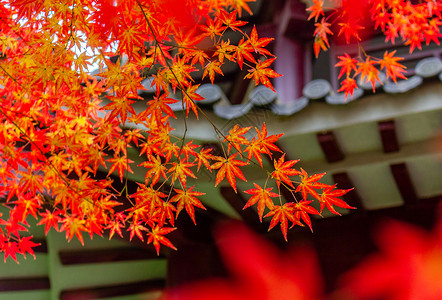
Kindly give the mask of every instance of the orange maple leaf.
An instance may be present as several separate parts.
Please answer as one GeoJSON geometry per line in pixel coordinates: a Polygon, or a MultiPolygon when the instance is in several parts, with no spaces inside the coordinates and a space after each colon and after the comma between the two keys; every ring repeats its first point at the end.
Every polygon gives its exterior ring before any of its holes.
{"type": "Polygon", "coordinates": [[[146,106],[147,104],[147,108],[143,113],[143,115],[147,117],[147,116],[151,115],[155,117],[159,120],[161,120],[162,115],[163,117],[163,112],[172,117],[176,119],[176,117],[169,105],[177,102],[179,101],[171,98],[168,98],[166,93],[162,93],[158,98],[157,94],[152,100],[147,101],[146,106]]]}
{"type": "Polygon", "coordinates": [[[121,229],[125,227],[125,225],[121,222],[117,220],[112,220],[110,222],[106,228],[106,229],[110,229],[109,237],[109,241],[112,238],[115,233],[116,231],[120,237],[123,238],[123,235],[121,229]]]}
{"type": "Polygon", "coordinates": [[[197,85],[193,85],[188,87],[185,92],[184,90],[183,93],[183,104],[186,110],[186,117],[188,117],[189,112],[189,108],[191,108],[197,117],[198,119],[198,113],[197,111],[198,109],[195,103],[195,101],[203,100],[204,98],[197,93],[196,92],[196,91],[200,85],[198,83],[197,85]]]}
{"type": "Polygon", "coordinates": [[[287,203],[283,205],[275,205],[273,209],[267,214],[263,217],[268,217],[273,216],[268,231],[269,231],[279,223],[280,223],[281,231],[282,232],[285,239],[287,242],[287,235],[288,221],[290,221],[294,224],[302,224],[296,218],[294,214],[295,212],[292,203],[287,203]]]}
{"type": "Polygon", "coordinates": [[[108,174],[110,175],[112,173],[117,169],[121,182],[123,182],[123,178],[125,170],[126,170],[131,173],[133,173],[133,171],[130,166],[129,164],[135,162],[129,159],[128,159],[126,155],[122,156],[116,156],[113,158],[107,159],[107,162],[112,163],[113,163],[109,170],[108,174]]]}
{"type": "Polygon", "coordinates": [[[254,25],[250,34],[249,42],[252,47],[254,48],[255,52],[265,56],[267,55],[269,56],[273,56],[268,50],[263,47],[267,46],[272,40],[273,42],[274,38],[258,38],[258,34],[256,28],[256,26],[254,25]]]}
{"type": "Polygon", "coordinates": [[[232,0],[228,2],[232,9],[238,13],[239,17],[241,17],[243,9],[249,13],[250,15],[254,15],[253,14],[248,5],[247,2],[252,2],[256,0],[232,0]]]}
{"type": "Polygon", "coordinates": [[[215,75],[215,73],[217,73],[221,75],[224,75],[220,67],[221,67],[221,63],[218,61],[211,61],[211,62],[207,64],[204,68],[202,79],[203,78],[208,74],[212,84],[214,83],[215,75]]]}
{"type": "Polygon", "coordinates": [[[42,212],[38,214],[43,218],[37,223],[37,225],[41,225],[45,224],[45,235],[47,235],[51,227],[52,227],[57,231],[59,231],[58,224],[60,221],[60,216],[59,218],[60,211],[58,210],[53,211],[55,212],[48,211],[50,210],[46,209],[46,212],[42,212]]]}
{"type": "Polygon", "coordinates": [[[295,164],[300,160],[295,160],[285,161],[285,152],[279,159],[278,161],[274,160],[274,166],[275,170],[271,173],[272,177],[275,178],[278,188],[279,188],[281,181],[287,184],[291,187],[294,188],[293,184],[289,176],[293,176],[298,175],[301,173],[297,170],[292,168],[294,164],[295,164]]]}
{"type": "Polygon", "coordinates": [[[273,135],[267,136],[267,128],[265,122],[263,122],[263,126],[260,132],[255,126],[256,133],[257,131],[257,136],[253,138],[249,144],[244,151],[248,153],[248,159],[250,160],[253,155],[262,168],[262,161],[261,154],[266,154],[272,157],[272,151],[282,152],[275,144],[277,141],[283,134],[273,135]]]}
{"type": "Polygon", "coordinates": [[[177,248],[171,243],[169,239],[165,238],[164,235],[165,235],[175,230],[176,230],[176,228],[164,227],[160,227],[157,225],[147,234],[148,236],[147,244],[153,243],[154,246],[158,256],[159,254],[160,248],[160,244],[162,244],[172,249],[177,250],[177,248]]]}
{"type": "Polygon", "coordinates": [[[325,16],[324,15],[323,7],[324,1],[322,0],[313,0],[313,5],[312,5],[306,9],[306,11],[310,11],[310,14],[307,20],[309,20],[313,18],[315,18],[315,22],[317,22],[318,17],[321,15],[325,16]]]}
{"type": "Polygon", "coordinates": [[[333,33],[330,29],[331,24],[325,21],[325,18],[323,18],[322,17],[321,22],[315,24],[316,29],[315,27],[314,36],[316,37],[320,37],[324,42],[328,47],[329,45],[327,34],[333,35],[333,33]]]}
{"type": "Polygon", "coordinates": [[[359,62],[357,63],[358,67],[356,74],[361,74],[361,81],[367,82],[370,81],[372,85],[373,89],[373,93],[375,90],[375,84],[376,80],[382,83],[378,76],[379,72],[373,65],[377,63],[376,61],[372,60],[368,57],[367,57],[365,61],[366,62],[359,62]]]}
{"type": "Polygon", "coordinates": [[[228,146],[227,153],[230,153],[231,148],[234,147],[239,153],[243,152],[241,150],[241,145],[248,145],[249,141],[243,136],[245,134],[250,130],[251,126],[247,127],[240,127],[237,123],[233,128],[229,130],[229,135],[227,135],[224,141],[228,141],[228,146]]]}
{"type": "Polygon", "coordinates": [[[156,157],[149,155],[147,161],[145,161],[138,165],[147,168],[147,171],[145,175],[145,179],[146,183],[152,178],[152,180],[151,185],[155,185],[157,183],[161,175],[164,179],[168,179],[165,172],[166,168],[163,164],[160,157],[158,156],[156,157]]]}
{"type": "Polygon", "coordinates": [[[219,160],[211,166],[211,169],[219,169],[216,178],[215,187],[226,177],[229,183],[237,193],[236,182],[235,176],[243,180],[243,181],[247,181],[239,167],[247,165],[249,163],[239,160],[235,159],[238,153],[236,153],[226,158],[218,156],[215,156],[214,160],[219,160]]]}
{"type": "Polygon", "coordinates": [[[134,222],[129,226],[128,230],[130,231],[130,241],[132,240],[135,235],[142,241],[144,241],[143,234],[142,236],[142,231],[148,231],[148,229],[142,225],[142,221],[136,221],[138,222],[134,222]]]}
{"type": "Polygon", "coordinates": [[[215,22],[212,18],[207,18],[206,24],[200,27],[202,31],[203,31],[205,36],[209,36],[213,40],[216,36],[220,36],[224,32],[227,27],[223,25],[222,21],[218,18],[215,22]]]}
{"type": "Polygon", "coordinates": [[[329,46],[328,41],[329,40],[326,40],[322,37],[318,35],[317,35],[314,40],[313,49],[314,49],[315,57],[318,58],[321,48],[323,51],[327,51],[329,46]]]}
{"type": "Polygon", "coordinates": [[[258,85],[260,81],[264,86],[265,86],[271,89],[276,92],[273,87],[273,86],[268,77],[273,78],[279,77],[283,75],[277,73],[269,67],[273,62],[276,58],[271,58],[273,59],[268,59],[264,61],[258,61],[258,62],[254,68],[248,70],[249,74],[245,75],[244,79],[249,79],[253,78],[255,85],[258,85]]]}
{"type": "Polygon", "coordinates": [[[169,222],[172,226],[174,226],[175,216],[174,212],[178,211],[177,210],[173,204],[169,201],[168,202],[160,201],[161,205],[158,211],[158,224],[161,228],[163,226],[167,218],[169,222]]]}
{"type": "Polygon", "coordinates": [[[197,178],[194,174],[194,173],[189,169],[195,165],[194,163],[179,161],[180,162],[176,162],[172,163],[172,167],[168,170],[168,173],[172,173],[172,183],[174,183],[177,177],[182,185],[182,186],[186,186],[187,180],[187,176],[189,176],[193,178],[197,178]]]}
{"type": "Polygon", "coordinates": [[[244,58],[251,62],[257,64],[256,60],[252,54],[254,50],[253,46],[250,45],[250,41],[248,40],[245,41],[243,37],[239,42],[235,49],[234,58],[235,56],[239,67],[242,71],[243,63],[243,58],[244,58]]]}
{"type": "Polygon", "coordinates": [[[253,195],[248,201],[244,207],[242,208],[245,209],[258,202],[257,209],[260,220],[262,223],[262,219],[265,207],[266,207],[271,210],[275,209],[274,208],[274,204],[272,200],[271,201],[271,197],[279,197],[280,195],[270,191],[274,188],[270,187],[271,188],[265,188],[265,189],[258,185],[258,184],[254,183],[255,189],[250,189],[246,191],[244,191],[245,193],[253,195]]]}
{"type": "Polygon", "coordinates": [[[129,112],[134,115],[136,114],[134,108],[133,110],[132,104],[136,102],[132,100],[130,100],[125,96],[122,95],[118,96],[106,96],[108,99],[112,101],[112,103],[110,103],[103,107],[103,109],[107,109],[112,110],[109,116],[109,118],[114,118],[118,115],[120,115],[122,120],[123,124],[124,125],[127,118],[127,112],[129,112]]]}
{"type": "Polygon", "coordinates": [[[182,209],[185,208],[188,214],[191,218],[196,226],[194,206],[205,210],[206,210],[202,203],[195,196],[201,196],[205,194],[197,191],[193,191],[194,186],[187,189],[184,185],[183,189],[174,189],[177,194],[170,199],[170,202],[178,202],[177,207],[176,214],[176,218],[177,218],[182,209]]]}
{"type": "Polygon", "coordinates": [[[61,225],[60,231],[66,231],[66,238],[68,239],[69,243],[74,235],[75,235],[81,243],[83,246],[84,244],[83,238],[82,234],[82,231],[86,232],[88,231],[86,227],[85,226],[85,220],[80,218],[80,217],[72,215],[72,216],[67,215],[62,221],[62,227],[61,225]]]}
{"type": "Polygon", "coordinates": [[[352,70],[353,71],[357,71],[356,63],[358,62],[357,60],[346,53],[345,52],[344,56],[338,56],[339,62],[335,64],[335,67],[341,67],[341,70],[338,77],[339,79],[345,73],[348,78],[352,70]]]}
{"type": "Polygon", "coordinates": [[[311,220],[309,216],[309,214],[320,215],[320,213],[314,208],[309,205],[309,204],[313,202],[312,200],[306,201],[308,200],[303,200],[296,203],[292,203],[293,206],[296,211],[295,212],[295,217],[298,222],[301,218],[304,222],[304,223],[308,225],[311,231],[313,231],[312,229],[311,220]]]}
{"type": "Polygon", "coordinates": [[[386,69],[386,73],[388,79],[390,76],[395,83],[397,82],[396,77],[404,79],[406,79],[406,78],[403,74],[406,70],[405,71],[406,67],[401,64],[398,63],[398,61],[405,59],[401,57],[394,57],[396,50],[393,51],[389,53],[388,52],[388,51],[385,52],[383,58],[379,62],[381,69],[386,69]]]}
{"type": "Polygon", "coordinates": [[[209,153],[213,150],[210,148],[204,148],[197,153],[196,162],[197,160],[197,171],[199,171],[202,163],[211,173],[212,168],[211,168],[209,160],[212,160],[216,157],[213,155],[209,153]]]}

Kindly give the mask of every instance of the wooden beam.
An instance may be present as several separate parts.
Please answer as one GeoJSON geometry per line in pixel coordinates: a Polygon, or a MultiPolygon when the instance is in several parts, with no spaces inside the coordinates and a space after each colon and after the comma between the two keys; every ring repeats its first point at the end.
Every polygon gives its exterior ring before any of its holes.
{"type": "Polygon", "coordinates": [[[34,242],[38,244],[39,243],[40,245],[33,248],[34,252],[37,253],[43,253],[43,254],[48,252],[46,239],[44,238],[36,238],[38,239],[33,239],[33,243],[34,242]]]}
{"type": "Polygon", "coordinates": [[[399,151],[400,149],[399,144],[397,138],[395,124],[394,120],[390,120],[388,121],[384,121],[378,122],[378,128],[380,135],[382,143],[384,153],[395,152],[399,151]]]}
{"type": "Polygon", "coordinates": [[[108,249],[100,249],[86,250],[82,249],[78,250],[65,250],[59,251],[59,256],[60,260],[63,265],[83,264],[94,263],[102,263],[122,261],[142,260],[151,259],[157,259],[165,256],[157,256],[154,251],[146,251],[146,249],[139,248],[119,247],[120,248],[108,249]]]}
{"type": "Polygon", "coordinates": [[[333,132],[334,131],[328,131],[326,132],[317,134],[317,139],[323,152],[325,156],[327,161],[331,163],[334,162],[340,161],[344,159],[344,155],[341,150],[333,132]]]}
{"type": "Polygon", "coordinates": [[[104,298],[121,296],[132,295],[149,292],[160,291],[164,289],[166,283],[164,279],[152,279],[154,280],[149,280],[126,284],[103,286],[88,288],[81,288],[77,289],[65,290],[60,293],[60,300],[84,300],[104,298]]]}
{"type": "Polygon", "coordinates": [[[22,278],[0,279],[0,292],[17,291],[40,290],[46,290],[50,289],[50,281],[48,277],[32,277],[28,278],[22,278]]]}
{"type": "Polygon", "coordinates": [[[407,167],[405,163],[400,163],[398,164],[394,164],[390,165],[390,168],[395,181],[403,200],[406,205],[411,205],[416,204],[418,198],[412,181],[407,167]]]}

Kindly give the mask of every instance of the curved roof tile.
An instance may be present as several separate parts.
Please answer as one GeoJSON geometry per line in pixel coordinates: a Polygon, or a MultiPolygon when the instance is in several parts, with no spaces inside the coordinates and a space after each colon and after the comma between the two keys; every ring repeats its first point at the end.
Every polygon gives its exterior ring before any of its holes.
{"type": "MultiPolygon", "coordinates": [[[[289,103],[281,103],[278,98],[278,94],[264,86],[256,86],[249,94],[245,103],[232,105],[219,85],[202,84],[197,91],[204,99],[196,103],[204,108],[211,107],[216,115],[222,118],[230,120],[241,117],[249,112],[255,107],[260,107],[271,110],[276,115],[287,116],[292,115],[306,107],[311,100],[315,101],[322,100],[326,103],[332,105],[344,105],[368,95],[372,94],[372,86],[370,82],[362,82],[359,80],[360,88],[354,90],[353,96],[346,98],[344,93],[338,93],[333,91],[332,86],[327,80],[321,79],[316,79],[307,83],[302,90],[303,96],[289,103]]],[[[418,62],[415,68],[415,75],[405,80],[401,80],[396,83],[387,80],[385,73],[381,72],[379,76],[382,83],[376,81],[375,87],[378,93],[383,92],[390,94],[404,93],[414,89],[422,85],[426,81],[423,79],[438,77],[442,82],[442,60],[437,57],[427,57],[418,62]]],[[[183,111],[183,105],[180,101],[170,106],[173,111],[183,111]]],[[[151,78],[147,78],[143,84],[147,89],[146,83],[150,83],[151,78]]],[[[178,95],[171,94],[171,97],[179,100],[178,95]]],[[[149,91],[154,91],[150,86],[149,91]]]]}
{"type": "MultiPolygon", "coordinates": [[[[277,93],[263,86],[256,86],[249,95],[248,100],[245,104],[237,105],[225,105],[214,108],[215,114],[222,118],[231,119],[242,116],[252,109],[253,106],[264,106],[272,102],[270,108],[274,114],[284,116],[289,116],[301,110],[308,105],[309,101],[323,99],[330,105],[344,105],[368,95],[372,94],[372,86],[370,82],[360,83],[361,88],[355,89],[352,97],[345,98],[344,93],[337,93],[332,91],[331,85],[327,80],[321,79],[317,79],[311,81],[304,86],[303,93],[303,97],[299,98],[292,102],[283,104],[278,102],[277,93]]],[[[436,57],[429,57],[421,60],[416,66],[415,71],[416,75],[411,77],[406,80],[401,80],[396,83],[387,80],[385,73],[381,72],[379,76],[383,84],[377,81],[375,87],[378,92],[385,92],[391,94],[405,93],[418,87],[424,83],[424,79],[438,76],[442,82],[442,60],[436,57]]]]}

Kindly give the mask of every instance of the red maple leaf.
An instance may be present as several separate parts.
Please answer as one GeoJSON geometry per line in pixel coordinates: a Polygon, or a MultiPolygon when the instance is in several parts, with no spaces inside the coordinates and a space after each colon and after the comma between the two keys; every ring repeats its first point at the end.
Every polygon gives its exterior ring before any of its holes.
{"type": "Polygon", "coordinates": [[[347,77],[349,77],[350,73],[353,71],[357,71],[356,63],[358,62],[357,60],[346,53],[345,52],[344,56],[338,56],[339,62],[335,64],[335,67],[341,67],[341,70],[338,77],[339,79],[342,75],[346,74],[347,77]]]}
{"type": "Polygon", "coordinates": [[[297,187],[295,191],[296,192],[302,191],[301,192],[304,200],[307,200],[307,194],[309,194],[316,198],[316,199],[320,199],[320,197],[316,191],[315,189],[320,189],[328,186],[328,185],[316,182],[319,180],[323,177],[326,173],[315,174],[311,176],[308,176],[307,172],[301,168],[301,171],[299,176],[301,177],[301,181],[297,187]]]}
{"type": "Polygon", "coordinates": [[[29,237],[23,237],[19,240],[18,245],[19,249],[19,253],[20,253],[24,256],[28,253],[34,257],[34,259],[36,258],[34,252],[33,248],[38,246],[42,244],[38,243],[35,243],[31,241],[32,236],[27,236],[29,237]]]}
{"type": "Polygon", "coordinates": [[[321,207],[320,209],[322,214],[322,212],[325,206],[327,207],[329,211],[335,214],[340,215],[334,208],[333,205],[335,205],[342,208],[355,209],[355,207],[349,206],[346,202],[341,199],[337,198],[342,196],[349,192],[349,191],[353,189],[335,189],[336,185],[333,185],[328,187],[324,189],[323,190],[319,200],[321,207]]]}
{"type": "Polygon", "coordinates": [[[246,25],[248,22],[240,20],[237,20],[237,12],[235,11],[228,13],[226,11],[222,10],[219,16],[220,19],[226,26],[234,31],[237,31],[242,32],[239,27],[246,25]]]}
{"type": "Polygon", "coordinates": [[[346,100],[349,93],[352,97],[354,92],[354,91],[357,87],[358,88],[356,81],[352,78],[347,78],[345,79],[344,79],[341,85],[340,89],[338,89],[338,92],[344,92],[345,94],[345,98],[346,100]]]}
{"type": "Polygon", "coordinates": [[[7,242],[2,245],[2,249],[4,252],[4,262],[6,262],[6,260],[9,256],[17,263],[18,263],[16,255],[21,250],[19,250],[17,242],[9,242],[11,241],[7,242]]]}
{"type": "Polygon", "coordinates": [[[142,241],[144,241],[143,234],[142,236],[142,231],[148,231],[148,229],[142,225],[142,221],[136,221],[138,222],[134,222],[129,226],[128,230],[130,231],[130,241],[132,240],[135,235],[142,241]]]}
{"type": "Polygon", "coordinates": [[[309,204],[313,202],[312,200],[309,201],[303,200],[296,203],[292,203],[293,206],[296,211],[295,212],[295,216],[297,220],[298,220],[302,219],[309,227],[311,231],[313,231],[309,214],[320,215],[320,213],[314,208],[309,205],[309,204]]]}

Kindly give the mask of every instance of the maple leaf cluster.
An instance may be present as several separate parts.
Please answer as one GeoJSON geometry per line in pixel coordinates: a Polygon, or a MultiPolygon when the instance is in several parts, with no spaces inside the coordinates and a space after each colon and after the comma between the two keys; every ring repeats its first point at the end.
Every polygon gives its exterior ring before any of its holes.
{"type": "MultiPolygon", "coordinates": [[[[369,30],[379,30],[383,32],[386,38],[386,42],[390,41],[394,44],[399,37],[404,44],[408,46],[411,54],[416,48],[421,49],[422,43],[428,44],[432,42],[440,44],[439,39],[442,35],[440,32],[442,8],[442,2],[435,0],[416,1],[396,0],[366,0],[358,1],[346,0],[338,1],[338,8],[332,8],[333,12],[325,14],[324,0],[313,0],[313,4],[306,10],[310,13],[308,19],[315,19],[314,43],[313,48],[317,58],[321,50],[327,51],[330,46],[329,38],[333,33],[332,27],[337,25],[338,36],[343,36],[347,44],[353,41],[361,42],[360,33],[369,30]],[[367,20],[367,12],[369,12],[369,20],[367,20]]],[[[406,67],[398,62],[404,58],[394,56],[396,51],[385,52],[382,59],[376,58],[366,54],[360,45],[361,54],[355,58],[347,54],[338,57],[339,61],[335,66],[341,68],[339,78],[345,75],[338,92],[344,92],[346,98],[349,93],[352,97],[354,91],[358,86],[356,76],[360,75],[361,81],[370,82],[374,91],[376,82],[382,83],[379,78],[379,70],[385,70],[387,78],[391,78],[396,84],[397,78],[407,79],[404,75],[406,67]]]]}
{"type": "Polygon", "coordinates": [[[318,182],[326,173],[316,174],[309,176],[306,171],[302,169],[298,170],[293,167],[299,160],[286,160],[284,153],[279,159],[273,159],[273,153],[282,151],[278,148],[277,143],[282,134],[274,135],[268,135],[266,124],[264,122],[261,130],[255,129],[257,134],[249,141],[244,136],[252,127],[241,128],[236,124],[225,138],[228,143],[227,155],[233,147],[237,152],[228,159],[219,158],[220,162],[213,164],[211,169],[219,169],[216,179],[216,186],[225,177],[236,192],[236,186],[235,177],[246,180],[240,168],[252,162],[262,167],[262,157],[266,155],[268,159],[273,160],[274,170],[269,172],[264,187],[254,183],[255,188],[243,191],[251,196],[243,209],[256,204],[259,218],[261,222],[263,217],[272,217],[269,227],[269,231],[279,223],[283,235],[286,241],[289,220],[292,224],[290,228],[296,225],[308,225],[312,231],[310,215],[320,215],[325,207],[334,214],[341,215],[335,210],[334,205],[343,208],[354,209],[338,197],[345,195],[350,190],[338,189],[334,186],[318,182]],[[281,185],[293,196],[294,202],[283,203],[281,192],[281,185]],[[276,183],[278,192],[272,192],[273,187],[267,187],[272,180],[276,183]],[[320,205],[320,212],[310,205],[314,201],[318,201],[320,205]],[[243,160],[236,160],[238,153],[243,160]],[[294,193],[301,193],[299,200],[294,193]],[[279,204],[275,204],[272,198],[276,198],[279,204]],[[264,215],[266,208],[269,212],[264,215]]]}
{"type": "MultiPolygon", "coordinates": [[[[52,229],[65,233],[68,241],[75,237],[83,244],[83,235],[98,236],[108,233],[110,238],[127,231],[130,239],[137,238],[153,245],[159,254],[161,245],[176,249],[166,235],[175,230],[175,219],[184,210],[196,224],[195,208],[206,209],[198,198],[204,194],[188,184],[188,178],[196,178],[201,167],[216,173],[216,186],[225,179],[237,192],[236,179],[247,180],[241,170],[253,162],[262,168],[262,154],[271,157],[272,151],[279,151],[275,143],[281,135],[268,135],[265,123],[250,141],[243,136],[250,128],[234,127],[227,136],[222,137],[224,155],[214,155],[210,149],[171,134],[170,118],[177,118],[170,107],[180,94],[186,117],[191,111],[198,116],[196,101],[201,100],[194,74],[198,72],[214,81],[216,74],[222,74],[221,66],[228,61],[249,69],[246,77],[273,89],[270,78],[281,76],[269,68],[275,58],[266,48],[272,38],[260,38],[254,26],[247,32],[241,28],[247,23],[239,18],[243,10],[251,13],[246,0],[195,1],[191,0],[110,0],[38,1],[15,0],[0,4],[0,86],[0,195],[9,213],[0,218],[0,250],[17,261],[16,255],[30,253],[35,245],[26,234],[29,228],[27,217],[38,218],[38,224],[44,226],[46,235],[52,229]],[[144,160],[138,167],[145,170],[145,181],[139,182],[136,191],[128,192],[127,177],[135,166],[130,157],[131,148],[138,148],[144,160]],[[149,75],[154,93],[145,104],[145,109],[135,109],[142,99],[138,93],[145,88],[142,83],[149,75]],[[224,38],[226,30],[240,35],[239,43],[235,44],[224,38]],[[117,191],[110,175],[115,173],[125,186],[117,191]],[[95,77],[88,72],[91,63],[100,67],[95,77]]],[[[257,203],[260,220],[266,207],[271,211],[266,216],[273,216],[271,228],[279,222],[286,237],[287,220],[299,225],[301,220],[310,226],[308,215],[320,213],[309,206],[308,193],[333,211],[333,205],[346,207],[346,203],[336,198],[346,192],[316,182],[321,176],[308,176],[305,171],[292,170],[293,163],[281,158],[268,179],[302,192],[303,198],[280,206],[273,204],[270,198],[278,195],[265,186],[245,191],[253,195],[246,207],[257,203]],[[300,181],[292,181],[292,176],[300,176],[300,181]]]]}

